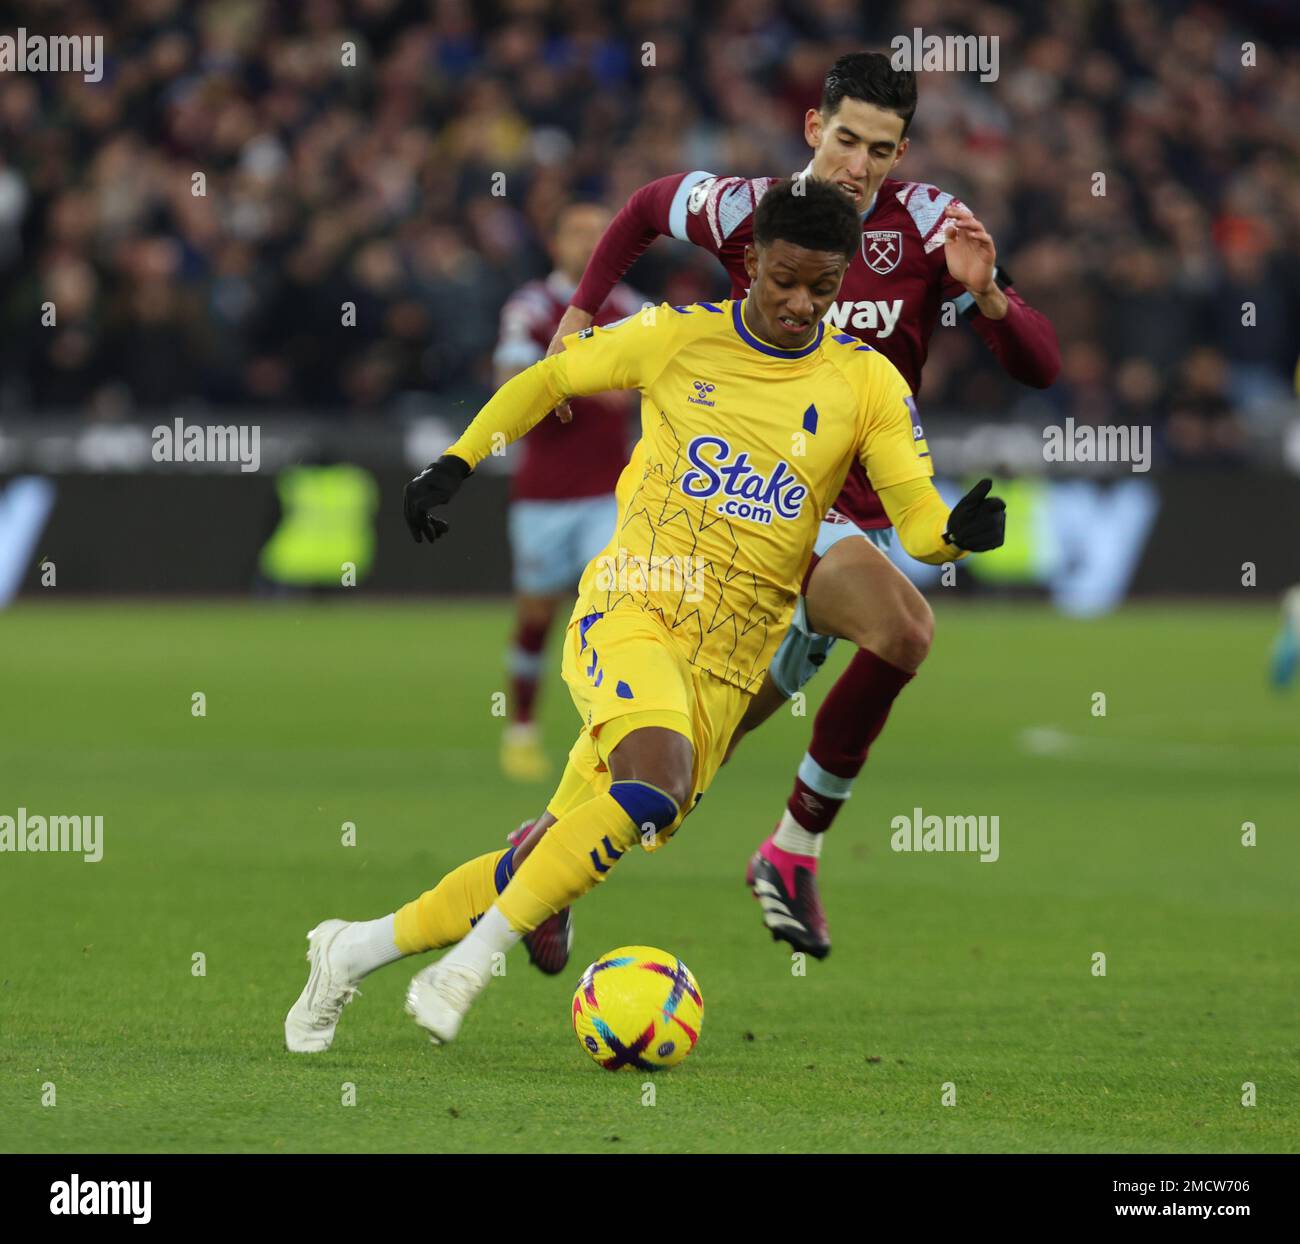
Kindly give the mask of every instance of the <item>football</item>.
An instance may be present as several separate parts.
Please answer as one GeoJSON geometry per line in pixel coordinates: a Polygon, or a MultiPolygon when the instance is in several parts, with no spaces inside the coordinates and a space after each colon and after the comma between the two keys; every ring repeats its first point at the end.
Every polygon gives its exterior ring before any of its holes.
{"type": "Polygon", "coordinates": [[[584,971],[572,1001],[572,1023],[580,1044],[590,1057],[607,1070],[633,1069],[653,1072],[680,1064],[696,1046],[702,1025],[703,999],[694,976],[680,959],[666,951],[646,946],[625,946],[606,953],[584,971]]]}

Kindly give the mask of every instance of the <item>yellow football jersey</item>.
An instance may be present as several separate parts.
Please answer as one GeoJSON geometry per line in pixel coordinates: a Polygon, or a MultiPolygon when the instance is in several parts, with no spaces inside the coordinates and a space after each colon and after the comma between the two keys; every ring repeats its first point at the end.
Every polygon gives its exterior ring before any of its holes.
{"type": "Polygon", "coordinates": [[[756,691],[791,616],[822,518],[840,492],[854,454],[860,458],[876,490],[933,474],[927,447],[916,436],[910,389],[889,360],[851,336],[827,332],[821,323],[814,342],[800,350],[781,350],[757,338],[746,324],[741,300],[678,307],[657,306],[608,327],[589,329],[565,339],[563,391],[576,395],[623,387],[641,390],[642,438],[618,483],[619,518],[612,540],[583,574],[575,616],[631,608],[656,612],[693,663],[746,690],[756,691]]]}
{"type": "MultiPolygon", "coordinates": [[[[815,339],[801,350],[782,350],[761,340],[747,327],[741,301],[653,307],[610,326],[591,328],[565,338],[565,348],[507,381],[448,452],[473,467],[539,422],[560,398],[617,389],[640,389],[642,437],[617,486],[618,522],[612,540],[583,574],[576,618],[622,608],[654,611],[692,663],[747,691],[755,692],[789,621],[823,516],[839,493],[856,454],[876,491],[929,478],[934,473],[907,384],[886,358],[847,334],[833,334],[820,322],[815,339]]],[[[939,556],[960,556],[938,540],[945,509],[935,493],[929,538],[939,556]]]]}

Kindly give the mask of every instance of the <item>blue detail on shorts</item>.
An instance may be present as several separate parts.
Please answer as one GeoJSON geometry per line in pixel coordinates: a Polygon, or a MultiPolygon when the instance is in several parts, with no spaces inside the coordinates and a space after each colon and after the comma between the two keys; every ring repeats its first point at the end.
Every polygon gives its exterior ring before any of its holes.
{"type": "Polygon", "coordinates": [[[804,430],[811,434],[816,434],[818,419],[818,413],[814,405],[810,404],[809,408],[804,412],[802,425],[804,430]]]}
{"type": "Polygon", "coordinates": [[[590,664],[587,670],[588,677],[594,677],[595,675],[598,662],[597,653],[593,646],[592,651],[590,664]]]}
{"type": "MultiPolygon", "coordinates": [[[[780,692],[788,698],[803,688],[823,665],[836,641],[835,637],[822,635],[812,630],[807,619],[805,600],[801,595],[796,604],[791,624],[781,642],[769,668],[771,680],[780,692]]],[[[823,521],[815,545],[815,554],[822,558],[836,543],[849,538],[864,538],[883,551],[893,544],[892,529],[863,530],[850,522],[834,522],[823,521]]]]}
{"type": "Polygon", "coordinates": [[[495,890],[498,894],[502,893],[514,875],[514,860],[515,846],[510,846],[496,866],[494,877],[495,890]]]}
{"type": "Polygon", "coordinates": [[[637,780],[625,780],[612,783],[609,793],[638,828],[648,823],[654,825],[657,830],[666,830],[677,819],[679,812],[678,804],[665,792],[647,783],[637,780]]]}
{"type": "Polygon", "coordinates": [[[612,861],[617,861],[623,853],[614,848],[608,836],[602,836],[602,844],[605,850],[607,857],[612,861]]]}
{"type": "Polygon", "coordinates": [[[596,675],[594,683],[594,687],[599,687],[603,680],[604,671],[601,668],[596,675]]]}
{"type": "Polygon", "coordinates": [[[604,616],[599,612],[594,612],[580,619],[579,623],[580,651],[585,650],[587,643],[586,635],[588,630],[598,621],[604,616]]]}
{"type": "Polygon", "coordinates": [[[620,680],[616,687],[616,693],[619,698],[630,699],[634,698],[633,692],[629,686],[625,681],[620,680]]]}

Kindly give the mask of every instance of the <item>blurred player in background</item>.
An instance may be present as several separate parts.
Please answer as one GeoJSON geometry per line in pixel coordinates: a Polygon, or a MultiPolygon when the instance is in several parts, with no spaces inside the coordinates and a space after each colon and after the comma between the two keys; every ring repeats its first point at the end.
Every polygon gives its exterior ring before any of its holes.
{"type": "Polygon", "coordinates": [[[1270,675],[1272,683],[1277,690],[1285,690],[1294,684],[1300,663],[1300,585],[1294,585],[1285,592],[1282,601],[1279,628],[1273,643],[1270,666],[1270,675]]]}
{"type": "MultiPolygon", "coordinates": [[[[501,766],[507,778],[529,781],[544,779],[549,769],[534,720],[544,643],[561,601],[567,605],[584,567],[606,543],[616,520],[615,484],[628,456],[628,419],[632,406],[627,394],[612,393],[574,399],[571,423],[548,419],[523,442],[522,454],[512,477],[508,523],[513,562],[516,620],[509,660],[511,681],[510,718],[502,739],[501,766]]],[[[575,202],[564,207],[557,215],[548,246],[555,268],[545,279],[530,281],[511,295],[502,309],[499,342],[493,358],[497,387],[544,357],[589,258],[610,220],[610,212],[596,203],[575,202]]],[[[642,302],[627,286],[614,285],[594,322],[603,325],[638,311],[642,302]]]]}
{"type": "MultiPolygon", "coordinates": [[[[848,195],[862,217],[862,240],[827,315],[828,326],[887,355],[917,394],[929,343],[944,303],[951,301],[1011,377],[1034,388],[1050,386],[1061,366],[1056,334],[1050,322],[1009,288],[1010,277],[998,267],[993,239],[965,205],[933,185],[893,180],[889,175],[908,149],[907,131],[917,105],[916,77],[909,71],[896,71],[883,53],[856,53],[839,58],[826,77],[820,108],[807,111],[804,134],[814,156],[802,175],[831,183],[848,195]]],[[[830,937],[815,878],[824,834],[843,805],[894,702],[929,652],[934,620],[923,596],[880,550],[891,542],[890,522],[860,466],[855,465],[823,526],[792,626],[736,735],[736,742],[801,689],[824,662],[836,635],[853,640],[858,649],[815,718],[814,732],[779,824],[751,858],[747,878],[773,935],[819,958],[830,952],[830,937]]],[[[774,179],[723,176],[698,171],[661,178],[635,191],[599,243],[551,345],[591,323],[614,284],[657,236],[691,241],[718,256],[732,279],[734,298],[749,288],[743,253],[752,241],[754,210],[774,179]]],[[[564,944],[547,924],[528,939],[564,944]]]]}

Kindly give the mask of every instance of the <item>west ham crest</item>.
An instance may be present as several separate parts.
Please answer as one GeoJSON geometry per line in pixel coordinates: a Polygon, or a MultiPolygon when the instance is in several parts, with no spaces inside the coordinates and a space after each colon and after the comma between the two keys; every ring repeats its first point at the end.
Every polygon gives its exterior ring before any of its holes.
{"type": "Polygon", "coordinates": [[[902,237],[900,231],[888,230],[864,230],[862,241],[862,250],[864,259],[870,269],[878,275],[886,275],[896,268],[901,258],[902,248],[902,237]]]}

